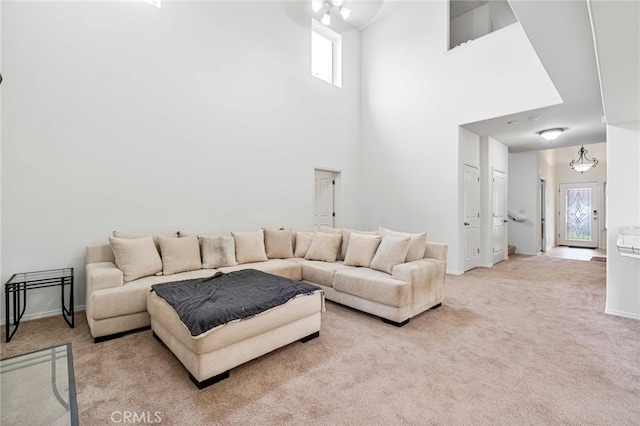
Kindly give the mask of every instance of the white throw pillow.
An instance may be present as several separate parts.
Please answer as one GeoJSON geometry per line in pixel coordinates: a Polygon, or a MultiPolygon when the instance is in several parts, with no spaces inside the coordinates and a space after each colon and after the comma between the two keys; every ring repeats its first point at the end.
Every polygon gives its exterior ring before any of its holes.
{"type": "Polygon", "coordinates": [[[344,228],[342,230],[342,237],[343,235],[342,244],[340,257],[343,261],[345,259],[348,249],[351,233],[355,233],[367,235],[380,235],[375,231],[362,231],[344,228]]]}
{"type": "Polygon", "coordinates": [[[112,231],[112,236],[116,238],[127,239],[136,239],[149,236],[153,238],[155,244],[159,251],[158,236],[177,238],[180,236],[179,232],[172,232],[157,234],[151,234],[133,233],[118,231],[112,231]]]}
{"type": "Polygon", "coordinates": [[[350,240],[344,261],[344,265],[369,267],[374,256],[381,242],[381,237],[374,235],[367,235],[355,233],[351,233],[350,240]]]}
{"type": "Polygon", "coordinates": [[[235,254],[235,242],[233,236],[221,236],[217,237],[199,236],[202,259],[202,267],[205,269],[217,268],[227,266],[233,266],[237,265],[235,254]]]}
{"type": "Polygon", "coordinates": [[[305,232],[295,231],[295,251],[294,256],[297,258],[304,258],[308,251],[314,236],[315,232],[305,232]]]}
{"type": "Polygon", "coordinates": [[[405,261],[408,262],[423,259],[425,255],[426,245],[426,233],[409,233],[393,231],[383,227],[379,227],[378,234],[384,238],[385,236],[404,237],[409,237],[411,238],[408,252],[405,261]]]}
{"type": "Polygon", "coordinates": [[[199,243],[197,236],[192,236],[177,238],[157,236],[161,254],[163,267],[163,275],[171,275],[176,273],[196,270],[202,268],[199,243]]]}
{"type": "Polygon", "coordinates": [[[291,230],[284,230],[264,229],[264,241],[266,254],[269,259],[285,259],[294,257],[293,248],[293,236],[291,230]]]}
{"type": "Polygon", "coordinates": [[[263,229],[258,231],[246,232],[231,232],[234,239],[235,247],[236,261],[240,264],[255,262],[260,262],[268,260],[265,249],[264,240],[264,233],[263,229]]]}
{"type": "Polygon", "coordinates": [[[305,259],[310,260],[318,260],[332,263],[337,261],[342,238],[342,233],[332,233],[316,232],[313,237],[311,244],[305,256],[305,259]]]}
{"type": "Polygon", "coordinates": [[[410,241],[410,237],[402,237],[384,236],[370,264],[370,268],[382,271],[391,274],[394,266],[404,263],[409,249],[410,241]]]}
{"type": "Polygon", "coordinates": [[[154,275],[162,271],[162,261],[152,237],[147,237],[127,239],[111,237],[109,239],[114,254],[116,266],[123,272],[124,282],[129,282],[142,277],[154,275]]]}

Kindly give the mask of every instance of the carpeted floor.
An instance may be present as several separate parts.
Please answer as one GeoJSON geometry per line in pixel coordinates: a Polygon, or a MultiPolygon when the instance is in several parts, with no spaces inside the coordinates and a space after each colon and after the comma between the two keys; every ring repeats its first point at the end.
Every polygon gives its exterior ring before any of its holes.
{"type": "Polygon", "coordinates": [[[427,311],[402,328],[390,326],[371,316],[328,302],[320,337],[305,344],[296,342],[232,370],[230,378],[199,392],[191,382],[185,369],[147,330],[93,345],[82,313],[78,314],[76,330],[69,329],[60,317],[24,322],[10,344],[2,344],[1,358],[70,341],[73,345],[79,415],[82,425],[105,425],[121,420],[120,411],[143,413],[157,423],[171,425],[248,424],[341,424],[392,425],[411,424],[538,425],[542,424],[617,425],[640,424],[640,322],[603,314],[605,287],[605,263],[517,255],[489,269],[479,268],[460,276],[447,276],[445,301],[440,309],[427,311]]]}

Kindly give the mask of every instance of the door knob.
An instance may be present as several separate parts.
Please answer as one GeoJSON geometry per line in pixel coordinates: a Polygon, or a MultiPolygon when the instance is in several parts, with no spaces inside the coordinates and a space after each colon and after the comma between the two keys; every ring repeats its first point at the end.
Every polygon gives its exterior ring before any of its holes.
{"type": "Polygon", "coordinates": [[[508,220],[503,220],[503,223],[508,223],[508,220]]]}
{"type": "Polygon", "coordinates": [[[464,222],[465,227],[466,226],[470,226],[470,223],[464,222]]]}

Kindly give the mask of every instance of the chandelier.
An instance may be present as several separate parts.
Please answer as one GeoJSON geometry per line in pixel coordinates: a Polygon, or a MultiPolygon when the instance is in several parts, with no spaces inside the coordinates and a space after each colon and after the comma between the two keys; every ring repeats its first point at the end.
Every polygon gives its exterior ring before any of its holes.
{"type": "Polygon", "coordinates": [[[323,10],[324,12],[321,23],[325,25],[330,25],[331,21],[332,15],[339,14],[345,20],[350,16],[351,10],[344,6],[344,0],[312,0],[311,5],[314,13],[318,13],[323,10]]]}
{"type": "Polygon", "coordinates": [[[588,151],[582,145],[578,152],[580,157],[576,160],[572,160],[569,164],[573,170],[578,172],[583,173],[594,167],[598,164],[598,160],[594,158],[590,159],[587,156],[588,151]]]}

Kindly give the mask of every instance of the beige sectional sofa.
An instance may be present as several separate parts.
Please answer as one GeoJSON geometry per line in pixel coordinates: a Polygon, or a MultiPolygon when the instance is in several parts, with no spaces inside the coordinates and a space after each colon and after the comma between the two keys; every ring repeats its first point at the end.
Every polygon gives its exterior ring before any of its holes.
{"type": "Polygon", "coordinates": [[[322,227],[313,231],[272,230],[266,229],[253,232],[240,232],[225,236],[188,235],[177,233],[170,235],[147,236],[116,233],[110,239],[110,244],[88,247],[86,261],[86,314],[92,336],[98,341],[132,330],[149,326],[151,322],[147,307],[147,298],[152,284],[211,276],[218,271],[223,272],[251,268],[296,280],[300,280],[314,284],[323,289],[326,299],[375,315],[395,325],[403,325],[419,313],[440,305],[443,300],[447,252],[447,245],[427,242],[425,234],[407,234],[381,228],[376,232],[363,232],[354,230],[322,227]]]}

